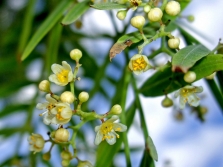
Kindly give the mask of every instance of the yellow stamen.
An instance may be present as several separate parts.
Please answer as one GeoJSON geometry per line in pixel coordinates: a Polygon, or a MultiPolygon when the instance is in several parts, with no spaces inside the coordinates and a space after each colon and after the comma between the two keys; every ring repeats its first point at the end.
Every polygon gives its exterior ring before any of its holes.
{"type": "Polygon", "coordinates": [[[59,82],[64,83],[68,82],[68,75],[69,71],[67,70],[62,70],[61,72],[57,74],[57,78],[59,82]]]}
{"type": "Polygon", "coordinates": [[[61,115],[61,113],[64,107],[58,107],[56,117],[58,120],[64,120],[64,119],[61,115]]]}
{"type": "Polygon", "coordinates": [[[147,64],[143,57],[141,57],[137,59],[132,61],[133,70],[135,71],[140,70],[138,71],[143,70],[146,68],[147,64]]]}

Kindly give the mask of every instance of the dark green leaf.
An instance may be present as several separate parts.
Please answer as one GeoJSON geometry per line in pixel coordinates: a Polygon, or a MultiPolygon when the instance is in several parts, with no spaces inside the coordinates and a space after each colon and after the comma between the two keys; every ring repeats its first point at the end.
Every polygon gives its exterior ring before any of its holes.
{"type": "Polygon", "coordinates": [[[12,105],[11,104],[7,106],[0,111],[0,117],[3,117],[16,112],[21,110],[25,110],[30,106],[26,104],[22,104],[14,105],[16,104],[12,105]]]}
{"type": "Polygon", "coordinates": [[[154,162],[149,153],[145,148],[144,153],[139,167],[155,167],[155,166],[154,162]]]}
{"type": "Polygon", "coordinates": [[[192,46],[188,46],[182,49],[173,56],[172,63],[172,70],[174,71],[179,70],[184,72],[184,73],[188,71],[189,67],[190,68],[199,60],[210,53],[210,52],[207,48],[202,45],[190,45],[192,46]]]}
{"type": "Polygon", "coordinates": [[[73,23],[75,21],[88,10],[90,6],[89,5],[89,1],[84,1],[82,2],[81,2],[77,4],[74,5],[69,11],[63,19],[61,23],[61,24],[66,25],[73,23]]]}
{"type": "Polygon", "coordinates": [[[92,5],[90,5],[91,7],[97,9],[102,10],[106,10],[119,9],[123,9],[127,8],[127,6],[123,4],[119,4],[114,2],[106,2],[104,3],[99,3],[92,5]]]}
{"type": "Polygon", "coordinates": [[[25,60],[33,50],[40,41],[49,31],[59,20],[63,14],[64,12],[70,4],[70,0],[64,0],[60,2],[60,3],[57,7],[45,20],[33,36],[27,45],[22,55],[21,60],[25,60]]]}

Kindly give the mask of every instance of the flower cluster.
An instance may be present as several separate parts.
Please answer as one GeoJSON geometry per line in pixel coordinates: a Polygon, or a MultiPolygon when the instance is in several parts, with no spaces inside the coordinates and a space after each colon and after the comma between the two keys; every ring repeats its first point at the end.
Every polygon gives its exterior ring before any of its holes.
{"type": "Polygon", "coordinates": [[[65,61],[62,62],[62,65],[57,64],[53,64],[51,68],[54,74],[50,75],[49,80],[44,80],[40,82],[39,86],[39,90],[47,93],[45,97],[46,101],[42,103],[37,103],[36,108],[40,110],[44,110],[44,112],[38,115],[43,116],[43,123],[47,125],[53,124],[58,125],[58,128],[50,133],[48,140],[44,140],[40,134],[32,134],[28,139],[30,146],[30,151],[33,151],[35,153],[40,152],[44,148],[45,142],[51,142],[52,144],[49,151],[43,155],[43,159],[49,160],[51,156],[51,152],[52,148],[55,144],[60,145],[63,147],[61,154],[62,161],[61,162],[62,166],[69,166],[71,160],[75,157],[78,161],[78,166],[93,166],[90,162],[86,161],[81,161],[77,156],[76,151],[72,154],[67,147],[64,148],[64,144],[73,146],[73,150],[76,150],[76,145],[75,139],[78,131],[86,122],[93,120],[98,119],[102,120],[102,125],[95,127],[96,133],[95,144],[98,145],[101,141],[105,140],[111,145],[116,142],[116,137],[119,138],[119,135],[115,132],[122,132],[126,131],[127,127],[120,123],[115,123],[113,122],[119,118],[117,115],[121,114],[122,110],[121,106],[117,104],[112,107],[110,111],[104,114],[98,114],[95,112],[84,112],[81,108],[83,103],[87,102],[89,98],[89,94],[83,91],[79,94],[77,99],[74,93],[74,88],[71,88],[71,91],[66,91],[62,92],[60,96],[56,95],[50,88],[50,81],[60,86],[65,86],[69,83],[71,87],[74,87],[74,83],[77,79],[77,74],[80,66],[79,61],[82,56],[82,51],[75,49],[70,52],[70,58],[76,61],[76,66],[73,72],[70,65],[65,61]],[[73,116],[79,116],[81,121],[78,125],[71,125],[70,121],[73,116]],[[111,118],[104,122],[104,119],[111,116],[111,118]],[[62,127],[66,124],[70,124],[67,128],[62,127]],[[72,109],[72,104],[74,105],[74,109],[72,109]],[[74,132],[71,135],[70,130],[74,132]]]}

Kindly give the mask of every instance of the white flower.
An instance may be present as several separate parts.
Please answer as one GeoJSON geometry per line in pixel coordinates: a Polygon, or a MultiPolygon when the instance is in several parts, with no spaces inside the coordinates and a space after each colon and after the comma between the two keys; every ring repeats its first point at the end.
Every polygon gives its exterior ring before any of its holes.
{"type": "Polygon", "coordinates": [[[43,138],[40,134],[36,134],[32,133],[32,135],[28,137],[28,139],[30,147],[29,146],[30,151],[33,151],[35,155],[36,152],[40,152],[43,148],[45,144],[45,142],[43,138]]]}
{"type": "Polygon", "coordinates": [[[54,105],[58,103],[58,101],[53,98],[52,98],[50,94],[47,94],[46,97],[47,102],[43,103],[38,103],[36,107],[38,109],[43,110],[47,110],[41,114],[40,115],[40,116],[44,116],[43,121],[46,125],[48,125],[51,123],[47,120],[53,119],[52,118],[56,116],[52,114],[51,111],[51,110],[57,106],[54,105]]]}
{"type": "Polygon", "coordinates": [[[181,97],[179,98],[180,104],[180,109],[183,109],[185,107],[185,103],[187,102],[192,106],[197,107],[199,104],[200,100],[197,96],[196,93],[199,93],[203,91],[203,90],[202,86],[197,87],[188,85],[178,90],[174,95],[175,99],[176,98],[179,96],[181,97]]]}
{"type": "Polygon", "coordinates": [[[101,141],[105,140],[109,143],[107,144],[113,145],[116,141],[116,137],[119,138],[119,136],[115,131],[119,132],[123,132],[127,130],[127,127],[124,125],[120,123],[114,123],[119,117],[115,115],[113,116],[105,122],[100,125],[95,127],[96,136],[95,140],[95,144],[98,145],[102,142],[101,141]]]}
{"type": "Polygon", "coordinates": [[[50,75],[49,78],[50,81],[53,82],[58,85],[63,86],[67,85],[67,84],[73,80],[73,75],[72,70],[69,64],[65,61],[63,61],[62,64],[62,66],[58,64],[53,64],[51,67],[52,70],[54,74],[50,75]]]}
{"type": "Polygon", "coordinates": [[[134,55],[130,60],[129,65],[130,70],[133,71],[136,75],[141,74],[141,73],[146,71],[151,68],[152,68],[152,67],[149,62],[148,58],[146,56],[139,54],[134,55]]]}

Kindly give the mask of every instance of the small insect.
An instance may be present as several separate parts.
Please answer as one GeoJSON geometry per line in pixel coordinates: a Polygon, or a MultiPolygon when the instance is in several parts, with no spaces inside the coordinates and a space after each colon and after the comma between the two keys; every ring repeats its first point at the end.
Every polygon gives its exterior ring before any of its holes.
{"type": "Polygon", "coordinates": [[[118,42],[114,44],[110,50],[110,61],[118,54],[122,52],[127,46],[131,46],[131,45],[133,42],[129,39],[124,42],[120,43],[118,43],[118,42]]]}

